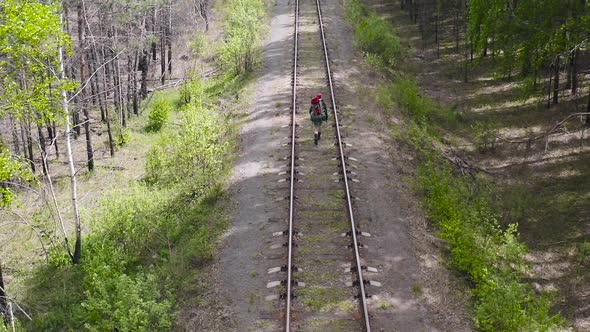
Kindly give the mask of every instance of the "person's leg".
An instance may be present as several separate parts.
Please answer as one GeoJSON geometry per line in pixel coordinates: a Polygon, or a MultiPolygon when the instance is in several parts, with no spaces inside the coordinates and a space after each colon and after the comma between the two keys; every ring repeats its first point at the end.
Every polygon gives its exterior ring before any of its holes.
{"type": "Polygon", "coordinates": [[[321,122],[319,123],[314,123],[314,144],[318,145],[319,134],[321,123],[321,122]]]}
{"type": "Polygon", "coordinates": [[[318,133],[318,139],[322,138],[321,137],[321,132],[322,122],[320,121],[318,125],[317,131],[318,133]]]}

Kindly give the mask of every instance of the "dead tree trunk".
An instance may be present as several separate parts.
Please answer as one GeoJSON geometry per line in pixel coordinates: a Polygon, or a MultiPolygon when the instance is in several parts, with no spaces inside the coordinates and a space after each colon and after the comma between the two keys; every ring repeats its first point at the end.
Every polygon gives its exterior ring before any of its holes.
{"type": "Polygon", "coordinates": [[[141,72],[141,81],[140,94],[142,99],[145,99],[147,96],[147,81],[149,65],[149,59],[147,51],[143,50],[139,61],[138,68],[141,72]]]}
{"type": "Polygon", "coordinates": [[[573,95],[577,95],[578,85],[578,76],[577,78],[578,72],[577,66],[578,60],[578,56],[579,50],[577,49],[573,52],[572,56],[571,67],[571,94],[573,95]]]}
{"type": "Polygon", "coordinates": [[[10,315],[8,311],[8,306],[7,295],[5,291],[5,286],[3,281],[3,277],[2,266],[0,262],[0,314],[2,315],[4,324],[6,327],[10,326],[10,315]]]}
{"type": "Polygon", "coordinates": [[[12,114],[10,114],[9,117],[10,125],[12,130],[13,146],[14,155],[19,155],[20,153],[20,142],[18,134],[18,128],[15,120],[12,114]]]}
{"type": "MultiPolygon", "coordinates": [[[[77,198],[77,184],[71,142],[71,135],[69,103],[66,90],[62,90],[61,93],[63,114],[65,119],[65,134],[66,146],[70,175],[72,200],[76,229],[76,237],[75,250],[72,256],[72,264],[79,264],[82,256],[81,239],[81,220],[77,198]]],[[[60,80],[64,80],[66,78],[65,73],[64,57],[63,52],[63,47],[59,46],[60,75],[60,80]]]]}
{"type": "Polygon", "coordinates": [[[559,100],[560,75],[560,56],[557,56],[555,64],[554,72],[553,97],[553,104],[556,105],[558,104],[559,100]]]}
{"type": "Polygon", "coordinates": [[[37,124],[38,137],[39,141],[39,145],[41,150],[42,170],[43,174],[47,175],[48,173],[47,165],[46,161],[47,159],[47,155],[45,139],[43,134],[42,127],[40,120],[37,124]]]}
{"type": "Polygon", "coordinates": [[[57,138],[57,127],[55,121],[53,121],[52,124],[53,142],[55,150],[56,158],[57,159],[59,159],[59,150],[57,138]]]}
{"type": "Polygon", "coordinates": [[[166,29],[167,25],[165,19],[166,21],[166,15],[159,15],[161,16],[160,23],[160,54],[161,76],[161,84],[165,84],[166,68],[166,29]]]}
{"type": "Polygon", "coordinates": [[[134,58],[132,68],[132,94],[133,112],[136,116],[139,115],[139,103],[138,99],[137,78],[137,64],[139,60],[139,50],[135,50],[134,58]]]}
{"type": "Polygon", "coordinates": [[[151,17],[151,21],[152,37],[155,37],[152,39],[151,46],[152,60],[155,61],[157,60],[157,44],[155,39],[154,39],[157,34],[157,23],[156,25],[157,19],[156,20],[157,14],[157,10],[155,6],[152,8],[151,17]]]}
{"type": "MultiPolygon", "coordinates": [[[[110,153],[111,157],[114,157],[114,145],[112,132],[108,104],[105,108],[105,117],[107,128],[107,132],[109,141],[109,145],[110,153]]],[[[103,73],[103,79],[104,87],[106,95],[105,94],[105,99],[107,99],[109,95],[109,91],[114,89],[108,85],[110,81],[109,76],[111,64],[107,63],[102,69],[103,73]]],[[[102,60],[106,62],[106,53],[103,45],[101,49],[102,60]]]]}
{"type": "Polygon", "coordinates": [[[132,79],[133,63],[132,56],[128,54],[127,59],[127,79],[126,98],[126,102],[127,118],[131,118],[132,111],[131,113],[132,95],[132,79]]]}
{"type": "MultiPolygon", "coordinates": [[[[100,110],[101,118],[101,122],[106,122],[105,113],[105,109],[102,97],[102,93],[100,85],[100,81],[98,73],[96,75],[90,82],[92,96],[91,97],[92,103],[94,107],[98,107],[100,110]]],[[[88,64],[90,72],[94,73],[97,67],[96,63],[97,63],[96,55],[94,50],[95,46],[93,45],[91,49],[88,50],[88,57],[89,61],[88,64]]]]}
{"type": "Polygon", "coordinates": [[[32,172],[35,173],[36,169],[34,161],[33,146],[33,142],[32,138],[30,125],[30,121],[28,119],[21,122],[21,131],[23,135],[23,144],[25,144],[25,152],[26,158],[30,165],[32,172]]]}
{"type": "Polygon", "coordinates": [[[87,165],[89,172],[93,172],[94,168],[94,164],[92,140],[90,129],[90,119],[88,107],[85,97],[86,97],[86,90],[85,86],[87,78],[86,67],[85,34],[85,16],[82,1],[79,1],[77,7],[79,52],[79,68],[81,89],[78,96],[79,106],[84,116],[84,123],[87,157],[87,165]]]}
{"type": "Polygon", "coordinates": [[[169,0],[168,7],[168,21],[166,35],[166,42],[168,50],[168,73],[171,79],[172,77],[172,2],[173,1],[169,0]]]}

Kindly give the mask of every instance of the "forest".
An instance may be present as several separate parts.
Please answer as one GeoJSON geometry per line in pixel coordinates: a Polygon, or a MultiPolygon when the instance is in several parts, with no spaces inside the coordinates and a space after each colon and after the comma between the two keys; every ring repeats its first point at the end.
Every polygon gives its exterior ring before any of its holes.
{"type": "MultiPolygon", "coordinates": [[[[252,86],[264,70],[263,51],[276,1],[252,0],[0,0],[0,297],[1,331],[157,331],[190,329],[187,316],[210,303],[200,297],[208,292],[203,271],[217,259],[219,242],[232,223],[224,208],[232,198],[227,187],[235,160],[239,158],[241,111],[252,106],[252,86]]],[[[588,128],[590,124],[590,3],[584,0],[342,0],[354,44],[377,83],[369,98],[383,110],[388,135],[412,155],[411,185],[435,236],[445,241],[444,257],[470,294],[470,329],[486,331],[540,331],[590,328],[588,301],[590,290],[590,229],[588,222],[588,128]]]]}

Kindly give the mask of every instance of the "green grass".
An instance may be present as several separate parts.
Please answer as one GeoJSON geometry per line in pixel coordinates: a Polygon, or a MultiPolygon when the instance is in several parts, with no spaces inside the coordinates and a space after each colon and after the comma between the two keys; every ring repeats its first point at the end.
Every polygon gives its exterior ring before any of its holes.
{"type": "Polygon", "coordinates": [[[332,310],[336,308],[349,313],[354,308],[347,293],[343,290],[334,288],[328,288],[317,286],[304,287],[299,291],[299,295],[304,304],[311,310],[315,312],[324,312],[332,310]]]}

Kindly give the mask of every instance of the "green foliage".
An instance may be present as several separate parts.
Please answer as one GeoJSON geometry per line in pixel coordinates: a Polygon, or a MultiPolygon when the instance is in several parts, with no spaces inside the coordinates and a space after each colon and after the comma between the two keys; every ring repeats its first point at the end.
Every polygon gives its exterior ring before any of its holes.
{"type": "Polygon", "coordinates": [[[25,163],[24,161],[13,158],[8,150],[6,149],[0,144],[0,208],[9,207],[13,201],[14,195],[10,188],[5,182],[17,182],[34,183],[36,180],[29,167],[25,163]]]}
{"type": "Polygon", "coordinates": [[[397,100],[398,105],[402,111],[411,116],[418,119],[425,119],[435,111],[436,106],[430,99],[424,98],[420,95],[419,87],[413,79],[406,77],[401,77],[392,85],[394,100],[397,100]]]}
{"type": "Polygon", "coordinates": [[[193,37],[190,42],[190,45],[189,45],[194,57],[201,57],[205,52],[207,48],[207,41],[203,33],[201,32],[197,32],[193,37]]]}
{"type": "Polygon", "coordinates": [[[372,64],[386,68],[393,69],[402,55],[402,47],[398,36],[394,34],[390,23],[384,20],[376,14],[365,7],[360,0],[351,0],[348,6],[348,17],[354,28],[355,32],[355,38],[359,47],[364,51],[366,55],[370,60],[372,64]]]}
{"type": "Polygon", "coordinates": [[[514,69],[519,69],[523,77],[527,77],[553,62],[557,55],[568,51],[580,44],[587,38],[587,32],[590,27],[590,20],[588,16],[588,6],[582,1],[573,1],[551,0],[542,1],[534,0],[521,0],[508,5],[503,0],[470,0],[469,5],[469,18],[468,29],[469,37],[477,53],[483,55],[484,50],[493,48],[499,57],[501,75],[510,76],[514,69]]]}
{"type": "Polygon", "coordinates": [[[263,24],[265,16],[265,6],[263,0],[227,0],[225,6],[225,18],[223,42],[219,50],[219,54],[218,61],[225,70],[227,75],[240,75],[252,71],[259,62],[261,57],[260,47],[262,42],[261,36],[263,29],[263,24]]]}
{"type": "Polygon", "coordinates": [[[457,122],[457,113],[455,110],[442,107],[430,99],[423,97],[418,86],[416,81],[407,75],[398,74],[395,75],[392,83],[378,86],[376,96],[376,100],[379,104],[387,109],[391,109],[395,105],[398,109],[418,122],[434,122],[448,124],[457,122]]]}
{"type": "Polygon", "coordinates": [[[57,5],[40,3],[36,1],[7,0],[0,3],[0,51],[2,55],[0,62],[0,81],[3,88],[0,94],[2,98],[2,107],[0,107],[0,117],[6,112],[10,112],[17,118],[30,116],[41,121],[55,119],[57,111],[54,106],[59,98],[62,89],[71,89],[71,84],[67,82],[57,82],[57,77],[50,73],[58,71],[58,46],[69,46],[69,36],[63,32],[57,5]]]}
{"type": "Polygon", "coordinates": [[[590,261],[590,242],[586,241],[583,242],[578,244],[576,250],[576,260],[577,260],[579,264],[584,264],[590,261]]]}
{"type": "Polygon", "coordinates": [[[547,296],[537,296],[530,285],[520,281],[529,269],[524,260],[526,248],[519,240],[514,223],[504,230],[499,227],[498,218],[491,205],[491,189],[485,190],[486,186],[481,183],[475,185],[468,179],[455,175],[451,168],[432,151],[423,155],[428,161],[418,168],[418,183],[425,196],[424,204],[429,215],[440,227],[442,238],[446,239],[451,251],[451,262],[456,268],[465,273],[474,285],[473,292],[477,299],[475,323],[478,328],[484,331],[531,331],[548,330],[564,325],[561,316],[550,314],[551,297],[547,296]]]}
{"type": "Polygon", "coordinates": [[[118,329],[122,331],[140,330],[144,331],[169,329],[173,321],[172,308],[169,294],[165,291],[167,284],[165,276],[159,276],[156,266],[157,261],[151,255],[165,245],[161,232],[165,230],[169,221],[168,196],[162,192],[151,192],[143,187],[137,187],[135,191],[123,197],[117,195],[102,202],[102,215],[96,220],[97,228],[87,239],[86,258],[83,263],[85,298],[82,304],[85,325],[87,329],[100,331],[118,329]]]}
{"type": "Polygon", "coordinates": [[[203,103],[205,85],[198,74],[199,73],[194,72],[190,74],[191,79],[190,79],[181,86],[180,91],[180,100],[182,105],[193,103],[195,107],[200,107],[203,103]]]}
{"type": "Polygon", "coordinates": [[[165,124],[168,119],[170,113],[172,108],[169,102],[161,97],[157,97],[151,106],[148,114],[147,121],[146,129],[149,131],[159,131],[165,124]]]}
{"type": "Polygon", "coordinates": [[[123,126],[118,123],[112,125],[113,141],[114,145],[119,147],[127,145],[130,142],[131,138],[131,134],[128,128],[127,128],[123,126]]]}
{"type": "Polygon", "coordinates": [[[205,107],[189,106],[184,112],[181,125],[175,132],[163,139],[162,143],[156,146],[150,151],[146,168],[148,182],[163,187],[174,185],[182,186],[191,192],[200,195],[218,181],[225,169],[225,156],[230,146],[228,140],[230,127],[224,117],[214,110],[205,107]],[[194,180],[189,183],[185,180],[189,178],[194,180]]]}
{"type": "Polygon", "coordinates": [[[478,121],[472,125],[472,129],[474,133],[474,137],[476,146],[478,150],[482,153],[488,152],[494,150],[496,141],[498,136],[498,130],[496,125],[490,122],[484,122],[478,121]]]}

